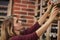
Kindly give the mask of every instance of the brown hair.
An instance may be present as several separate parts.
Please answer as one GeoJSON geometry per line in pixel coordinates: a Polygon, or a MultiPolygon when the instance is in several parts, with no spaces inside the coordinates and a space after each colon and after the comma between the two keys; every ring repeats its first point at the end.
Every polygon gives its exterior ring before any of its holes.
{"type": "Polygon", "coordinates": [[[7,35],[12,36],[15,34],[11,31],[13,31],[13,17],[12,16],[10,17],[6,17],[2,24],[1,25],[1,40],[7,40],[7,35]]]}

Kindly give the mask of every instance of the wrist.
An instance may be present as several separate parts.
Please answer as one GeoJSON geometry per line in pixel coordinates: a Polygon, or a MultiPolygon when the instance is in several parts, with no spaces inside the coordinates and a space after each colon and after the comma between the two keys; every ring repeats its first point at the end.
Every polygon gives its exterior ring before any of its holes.
{"type": "Polygon", "coordinates": [[[55,18],[51,17],[50,16],[49,21],[53,21],[54,19],[55,18]]]}
{"type": "Polygon", "coordinates": [[[50,12],[48,11],[44,12],[48,15],[50,12]]]}
{"type": "Polygon", "coordinates": [[[50,11],[48,10],[45,12],[50,13],[50,11]]]}
{"type": "Polygon", "coordinates": [[[48,24],[52,22],[53,21],[50,17],[46,23],[48,24]]]}

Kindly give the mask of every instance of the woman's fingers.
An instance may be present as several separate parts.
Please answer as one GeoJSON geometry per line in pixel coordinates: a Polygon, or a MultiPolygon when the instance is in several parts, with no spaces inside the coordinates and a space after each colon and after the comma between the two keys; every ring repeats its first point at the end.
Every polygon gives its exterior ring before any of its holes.
{"type": "Polygon", "coordinates": [[[51,3],[52,2],[48,1],[47,5],[50,5],[51,3]]]}
{"type": "Polygon", "coordinates": [[[50,8],[51,9],[53,4],[49,1],[47,4],[47,11],[50,12],[50,8]]]}
{"type": "Polygon", "coordinates": [[[53,4],[50,0],[47,4],[48,6],[51,5],[52,7],[53,4]]]}
{"type": "Polygon", "coordinates": [[[51,15],[55,15],[56,14],[57,15],[59,11],[59,9],[55,6],[52,8],[51,15]]]}
{"type": "Polygon", "coordinates": [[[57,8],[57,5],[53,7],[53,8],[57,8]]]}
{"type": "Polygon", "coordinates": [[[55,5],[54,7],[53,7],[51,12],[52,12],[58,9],[55,5]]]}
{"type": "Polygon", "coordinates": [[[58,6],[54,6],[51,11],[50,18],[54,19],[58,13],[59,12],[59,8],[56,7],[58,6]]]}

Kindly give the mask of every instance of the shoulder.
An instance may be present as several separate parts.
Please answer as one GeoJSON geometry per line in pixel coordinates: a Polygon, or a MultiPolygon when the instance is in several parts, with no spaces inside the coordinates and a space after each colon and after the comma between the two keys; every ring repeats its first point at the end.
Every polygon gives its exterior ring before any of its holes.
{"type": "Polygon", "coordinates": [[[10,38],[10,40],[29,40],[27,39],[31,40],[35,40],[39,38],[38,37],[36,33],[34,31],[33,33],[26,35],[15,36],[10,38]]]}

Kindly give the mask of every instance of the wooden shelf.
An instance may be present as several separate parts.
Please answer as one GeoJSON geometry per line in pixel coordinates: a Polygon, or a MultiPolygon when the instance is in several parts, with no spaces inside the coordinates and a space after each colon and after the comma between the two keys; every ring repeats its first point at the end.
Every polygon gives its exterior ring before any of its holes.
{"type": "Polygon", "coordinates": [[[0,16],[0,18],[6,18],[6,16],[0,16]]]}
{"type": "Polygon", "coordinates": [[[7,11],[1,10],[0,9],[0,13],[7,13],[7,11]]]}
{"type": "Polygon", "coordinates": [[[0,6],[1,7],[5,7],[5,8],[9,6],[1,5],[0,6]]]}

